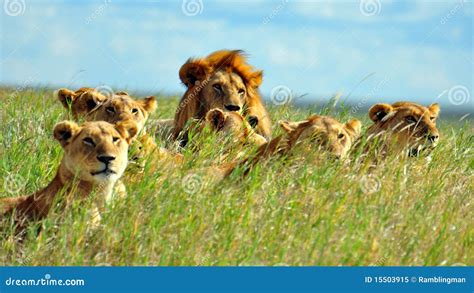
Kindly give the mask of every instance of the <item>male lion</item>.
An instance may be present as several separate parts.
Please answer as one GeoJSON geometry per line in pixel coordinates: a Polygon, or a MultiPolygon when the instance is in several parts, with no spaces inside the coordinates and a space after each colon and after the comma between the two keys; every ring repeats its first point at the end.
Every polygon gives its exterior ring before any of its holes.
{"type": "MultiPolygon", "coordinates": [[[[439,133],[435,123],[440,111],[440,106],[436,103],[426,107],[410,102],[398,102],[391,105],[390,104],[380,103],[372,106],[369,110],[369,117],[375,123],[367,129],[367,140],[372,141],[376,140],[380,143],[376,147],[384,153],[388,151],[398,153],[406,150],[410,156],[416,156],[420,151],[429,150],[435,147],[439,139],[439,133]]],[[[369,148],[372,145],[368,144],[369,148]]]]}
{"type": "Polygon", "coordinates": [[[0,199],[0,214],[14,214],[17,228],[21,231],[29,221],[41,220],[46,217],[54,202],[57,194],[69,195],[74,199],[85,199],[94,191],[96,192],[94,200],[96,207],[93,212],[95,221],[100,219],[99,209],[106,202],[111,201],[114,184],[122,175],[127,165],[127,152],[130,143],[137,133],[137,125],[132,121],[126,121],[113,125],[104,121],[92,122],[87,122],[80,126],[70,121],[64,121],[57,124],[54,128],[54,138],[58,140],[64,150],[64,155],[55,177],[48,186],[28,196],[5,198],[0,199]]]}
{"type": "Polygon", "coordinates": [[[275,138],[260,147],[257,151],[256,155],[246,159],[238,163],[231,164],[222,168],[226,176],[230,175],[237,166],[245,166],[244,174],[248,173],[251,167],[263,159],[274,156],[290,155],[295,149],[299,149],[303,154],[308,151],[315,149],[326,151],[332,157],[339,159],[345,158],[351,147],[360,134],[361,130],[361,123],[358,119],[353,119],[344,124],[330,117],[326,116],[313,115],[305,120],[296,122],[284,121],[279,122],[280,126],[284,129],[286,133],[275,138]]]}
{"type": "Polygon", "coordinates": [[[262,82],[263,72],[254,70],[247,62],[243,52],[239,50],[223,50],[217,51],[202,59],[190,59],[180,68],[179,77],[187,89],[180,102],[175,114],[173,136],[177,140],[181,135],[186,142],[186,135],[181,133],[187,122],[192,118],[200,120],[204,118],[207,112],[215,107],[222,110],[239,112],[243,114],[260,135],[269,138],[271,134],[270,118],[258,92],[258,88],[262,82]]]}

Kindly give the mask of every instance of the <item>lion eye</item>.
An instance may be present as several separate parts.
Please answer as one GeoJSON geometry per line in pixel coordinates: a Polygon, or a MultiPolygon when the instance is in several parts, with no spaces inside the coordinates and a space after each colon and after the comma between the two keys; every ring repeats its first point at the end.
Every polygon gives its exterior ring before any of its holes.
{"type": "Polygon", "coordinates": [[[341,139],[345,137],[346,136],[342,133],[339,133],[338,135],[338,139],[341,139]]]}
{"type": "Polygon", "coordinates": [[[93,138],[87,137],[83,139],[83,142],[87,145],[91,146],[95,146],[95,144],[93,140],[91,139],[93,138]]]}
{"type": "Polygon", "coordinates": [[[417,121],[415,117],[411,116],[408,116],[405,118],[408,123],[416,123],[417,121]]]}
{"type": "Polygon", "coordinates": [[[245,90],[243,89],[239,89],[238,92],[238,94],[242,96],[243,95],[245,94],[245,90]]]}
{"type": "Polygon", "coordinates": [[[433,121],[437,118],[433,116],[429,118],[431,119],[429,120],[433,121]]]}
{"type": "Polygon", "coordinates": [[[111,114],[115,114],[115,110],[114,107],[108,107],[107,106],[106,111],[111,114]]]}
{"type": "Polygon", "coordinates": [[[138,113],[138,109],[137,108],[133,108],[132,111],[132,113],[136,115],[138,113]]]}
{"type": "Polygon", "coordinates": [[[113,137],[113,139],[112,139],[114,143],[118,142],[119,141],[119,137],[113,137]]]}
{"type": "Polygon", "coordinates": [[[222,88],[220,84],[217,84],[213,85],[213,87],[216,91],[221,92],[222,90],[222,88]]]}

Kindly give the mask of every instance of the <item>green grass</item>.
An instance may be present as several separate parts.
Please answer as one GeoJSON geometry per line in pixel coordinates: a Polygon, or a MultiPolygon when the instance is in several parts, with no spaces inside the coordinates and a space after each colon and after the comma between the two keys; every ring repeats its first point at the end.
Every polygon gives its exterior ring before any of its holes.
{"type": "MultiPolygon", "coordinates": [[[[201,138],[199,152],[184,151],[186,165],[178,169],[156,166],[152,170],[150,161],[141,180],[127,183],[128,197],[110,206],[105,214],[100,228],[93,229],[88,225],[86,216],[87,204],[77,204],[65,213],[56,210],[42,223],[43,229],[38,238],[31,230],[22,246],[12,241],[7,228],[0,237],[0,265],[281,265],[474,265],[473,201],[474,137],[473,125],[466,122],[453,123],[440,119],[441,142],[430,157],[408,158],[389,157],[369,172],[366,164],[323,161],[318,153],[296,153],[289,159],[280,158],[261,163],[244,180],[235,175],[217,184],[204,169],[220,159],[220,149],[212,138],[201,138]]],[[[54,176],[62,154],[61,148],[52,137],[53,125],[67,116],[50,91],[24,91],[2,90],[0,94],[0,197],[28,194],[48,184],[54,176]]],[[[304,119],[310,111],[287,107],[274,107],[269,109],[274,122],[280,119],[304,119]]],[[[172,118],[178,99],[159,99],[159,107],[153,118],[172,118]]],[[[349,119],[349,110],[330,114],[343,121],[349,119]]],[[[315,109],[314,113],[330,110],[315,109]]],[[[365,127],[369,123],[364,116],[365,127]]]]}

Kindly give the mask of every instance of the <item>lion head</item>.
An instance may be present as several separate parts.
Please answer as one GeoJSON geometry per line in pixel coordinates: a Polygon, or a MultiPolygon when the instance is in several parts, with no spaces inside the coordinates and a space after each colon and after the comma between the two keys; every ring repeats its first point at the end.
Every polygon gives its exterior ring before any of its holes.
{"type": "Polygon", "coordinates": [[[206,124],[210,126],[212,130],[216,131],[220,134],[226,137],[230,137],[239,144],[249,144],[257,146],[264,145],[267,141],[265,138],[254,131],[250,124],[243,116],[236,112],[225,112],[217,108],[211,110],[207,113],[205,118],[206,124]]]}
{"type": "Polygon", "coordinates": [[[287,144],[286,148],[290,149],[298,145],[303,144],[311,148],[316,147],[328,151],[329,153],[337,158],[342,158],[346,156],[355,140],[359,137],[361,130],[361,123],[358,119],[353,119],[344,124],[330,117],[326,116],[313,115],[307,119],[299,122],[281,121],[279,122],[280,126],[284,129],[287,135],[287,144]]]}
{"type": "Polygon", "coordinates": [[[248,64],[242,50],[221,50],[213,53],[203,59],[190,59],[180,68],[179,77],[187,89],[181,100],[175,115],[174,136],[178,137],[187,121],[192,118],[203,119],[208,111],[215,108],[230,112],[238,112],[246,116],[249,122],[256,130],[260,134],[266,137],[270,137],[270,120],[257,88],[262,84],[263,72],[255,69],[248,64]]]}
{"type": "Polygon", "coordinates": [[[367,133],[370,139],[379,139],[383,141],[383,145],[395,151],[399,151],[408,150],[410,155],[417,155],[421,150],[434,148],[439,140],[439,134],[436,123],[440,110],[439,104],[435,103],[427,107],[411,102],[398,102],[391,105],[383,103],[377,104],[373,106],[369,109],[369,117],[375,123],[368,128],[367,133]]]}
{"type": "Polygon", "coordinates": [[[70,121],[64,121],[57,124],[54,128],[54,138],[59,141],[64,150],[64,154],[60,168],[63,177],[74,176],[83,181],[95,184],[114,182],[121,177],[127,165],[128,147],[131,141],[136,135],[138,130],[135,122],[131,121],[125,121],[114,125],[104,121],[85,122],[82,126],[70,121]]]}
{"type": "Polygon", "coordinates": [[[106,96],[92,88],[82,88],[74,92],[67,89],[60,89],[57,93],[58,98],[66,109],[70,107],[75,119],[82,118],[88,121],[106,121],[110,123],[115,123],[130,120],[134,121],[137,125],[139,132],[143,129],[145,123],[149,116],[156,108],[156,100],[153,96],[140,100],[135,100],[125,92],[118,92],[109,97],[106,96]]]}
{"type": "Polygon", "coordinates": [[[75,91],[75,92],[65,88],[59,89],[56,93],[57,97],[62,104],[66,109],[70,108],[75,120],[85,117],[90,114],[106,101],[108,98],[106,96],[92,88],[83,87],[75,91]]]}

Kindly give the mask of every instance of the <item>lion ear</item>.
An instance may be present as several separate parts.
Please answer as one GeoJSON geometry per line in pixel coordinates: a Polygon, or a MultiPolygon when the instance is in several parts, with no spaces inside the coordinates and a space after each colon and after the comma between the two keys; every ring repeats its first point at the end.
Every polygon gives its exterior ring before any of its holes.
{"type": "Polygon", "coordinates": [[[360,136],[362,126],[361,122],[357,119],[352,119],[345,124],[345,128],[354,140],[355,139],[360,136]]]}
{"type": "Polygon", "coordinates": [[[157,105],[156,98],[153,96],[152,96],[145,98],[142,102],[142,106],[146,112],[151,113],[155,111],[157,107],[157,105]]]}
{"type": "Polygon", "coordinates": [[[249,82],[249,85],[254,88],[258,88],[262,83],[263,79],[263,73],[262,69],[251,74],[249,82]]]}
{"type": "Polygon", "coordinates": [[[369,118],[374,122],[378,122],[380,121],[388,114],[393,110],[393,107],[391,105],[383,103],[378,104],[374,105],[369,109],[369,118]]]}
{"type": "Polygon", "coordinates": [[[101,105],[108,99],[107,96],[106,96],[99,92],[93,91],[88,91],[75,98],[78,99],[84,102],[86,106],[88,111],[90,111],[94,109],[99,105],[101,105]]]}
{"type": "Polygon", "coordinates": [[[304,123],[306,121],[298,122],[294,122],[285,120],[281,120],[277,123],[286,131],[284,132],[290,133],[295,130],[297,129],[300,124],[300,123],[304,123]]]}
{"type": "Polygon", "coordinates": [[[253,115],[249,115],[248,117],[247,115],[247,120],[250,125],[252,128],[256,128],[259,122],[259,118],[257,116],[253,115]]]}
{"type": "Polygon", "coordinates": [[[63,148],[70,143],[73,137],[79,132],[80,128],[75,122],[69,121],[62,121],[55,125],[53,132],[54,138],[59,141],[61,145],[63,148]]]}
{"type": "Polygon", "coordinates": [[[215,108],[216,109],[212,109],[207,113],[205,118],[207,122],[211,125],[212,129],[217,130],[221,129],[224,127],[226,118],[225,114],[222,110],[215,108]]]}
{"type": "Polygon", "coordinates": [[[195,85],[197,81],[203,81],[211,71],[211,67],[209,65],[205,60],[200,59],[194,60],[190,59],[179,69],[179,76],[184,85],[185,85],[189,88],[195,85]]]}
{"type": "Polygon", "coordinates": [[[75,92],[65,88],[60,88],[56,93],[56,95],[59,101],[62,103],[63,107],[68,108],[70,106],[77,96],[75,93],[75,92]]]}
{"type": "Polygon", "coordinates": [[[134,121],[128,120],[117,123],[115,126],[116,129],[120,134],[127,142],[128,144],[137,136],[138,132],[138,127],[137,125],[134,121]]]}
{"type": "Polygon", "coordinates": [[[431,117],[433,117],[433,120],[437,118],[439,115],[440,111],[440,107],[438,103],[434,103],[429,106],[428,107],[428,108],[431,113],[431,117]]]}

